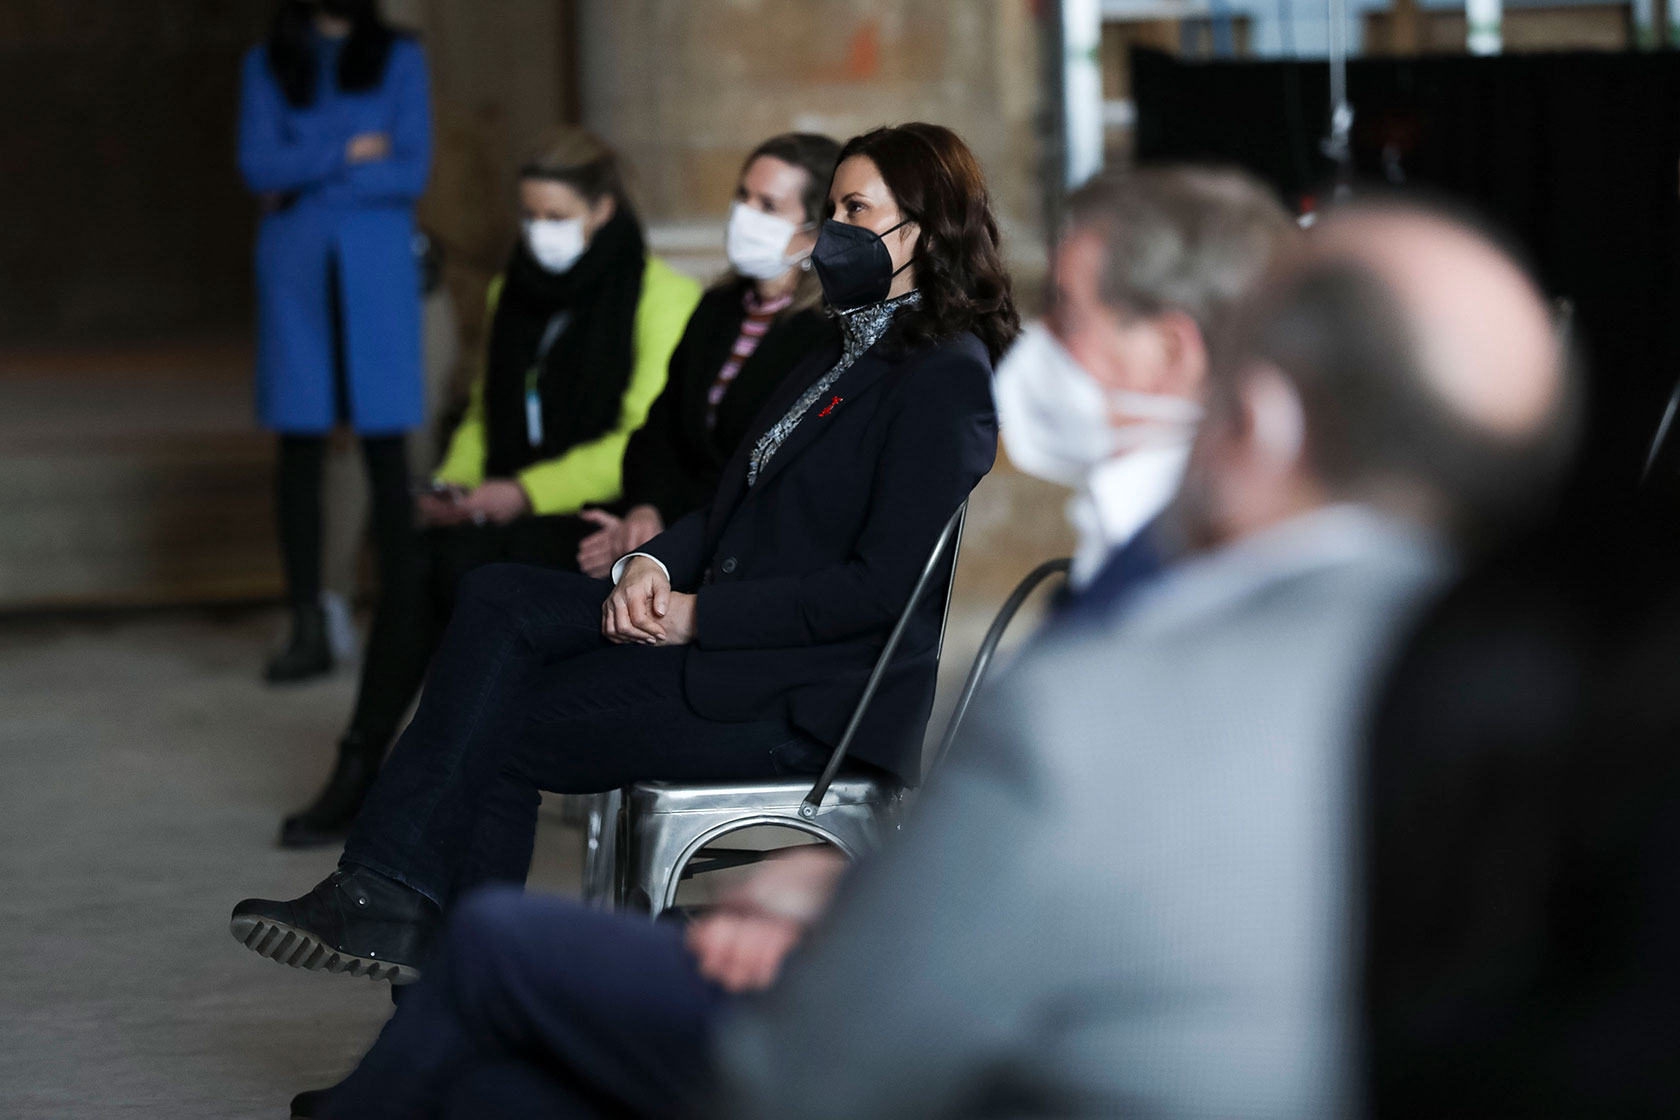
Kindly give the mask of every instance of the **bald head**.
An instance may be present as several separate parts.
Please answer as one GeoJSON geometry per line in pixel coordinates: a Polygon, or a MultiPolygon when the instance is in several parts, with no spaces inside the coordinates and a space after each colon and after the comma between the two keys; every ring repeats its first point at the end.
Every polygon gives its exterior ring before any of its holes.
{"type": "Polygon", "coordinates": [[[1498,528],[1545,497],[1567,459],[1573,432],[1572,396],[1564,356],[1540,292],[1511,257],[1467,225],[1419,206],[1362,203],[1336,211],[1274,266],[1241,316],[1224,358],[1232,367],[1214,380],[1215,394],[1185,489],[1193,533],[1213,543],[1331,501],[1352,500],[1435,521],[1473,535],[1498,528]]]}
{"type": "Polygon", "coordinates": [[[1331,216],[1304,245],[1300,267],[1348,264],[1364,268],[1389,291],[1409,339],[1423,389],[1466,423],[1497,438],[1520,440],[1544,427],[1561,405],[1563,365],[1544,301],[1530,280],[1507,255],[1462,225],[1425,210],[1371,205],[1331,216]]]}

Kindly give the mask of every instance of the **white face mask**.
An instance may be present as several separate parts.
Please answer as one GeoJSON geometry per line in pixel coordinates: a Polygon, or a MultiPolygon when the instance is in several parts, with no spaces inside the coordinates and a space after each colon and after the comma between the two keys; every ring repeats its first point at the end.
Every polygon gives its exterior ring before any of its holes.
{"type": "Polygon", "coordinates": [[[1011,460],[1029,474],[1068,486],[1079,486],[1097,465],[1133,449],[1187,443],[1203,413],[1200,404],[1181,397],[1106,388],[1080,366],[1042,322],[1029,323],[997,369],[997,401],[1000,425],[1011,460]],[[1116,415],[1133,421],[1116,424],[1116,415]]]}
{"type": "Polygon", "coordinates": [[[1099,572],[1108,557],[1163,512],[1179,491],[1189,459],[1190,445],[1188,441],[1177,444],[1142,448],[1128,452],[1095,467],[1080,492],[1068,502],[1066,514],[1079,537],[1068,579],[1076,589],[1082,588],[1099,572]]]}
{"type": "Polygon", "coordinates": [[[1011,461],[1028,474],[1080,490],[1068,512],[1081,538],[1072,579],[1078,587],[1093,575],[1110,549],[1120,545],[1163,509],[1178,488],[1202,407],[1182,397],[1106,388],[1086,371],[1040,321],[1028,325],[997,369],[997,401],[1000,426],[1011,461]]]}
{"type": "Polygon", "coordinates": [[[555,220],[547,219],[527,219],[524,224],[524,236],[533,257],[544,270],[557,274],[568,271],[584,251],[586,244],[582,219],[555,220]]]}
{"type": "Polygon", "coordinates": [[[766,280],[780,276],[796,265],[803,258],[790,257],[787,252],[788,244],[801,227],[786,219],[766,213],[737,200],[732,206],[726,232],[726,253],[732,267],[743,276],[753,279],[766,280]]]}

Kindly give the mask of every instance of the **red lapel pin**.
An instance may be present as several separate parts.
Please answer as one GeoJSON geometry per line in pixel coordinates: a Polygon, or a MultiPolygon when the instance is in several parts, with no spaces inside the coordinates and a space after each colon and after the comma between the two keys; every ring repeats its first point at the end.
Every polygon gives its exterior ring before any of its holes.
{"type": "Polygon", "coordinates": [[[843,398],[839,396],[834,396],[829,404],[818,414],[820,418],[828,416],[838,404],[842,403],[843,398]]]}

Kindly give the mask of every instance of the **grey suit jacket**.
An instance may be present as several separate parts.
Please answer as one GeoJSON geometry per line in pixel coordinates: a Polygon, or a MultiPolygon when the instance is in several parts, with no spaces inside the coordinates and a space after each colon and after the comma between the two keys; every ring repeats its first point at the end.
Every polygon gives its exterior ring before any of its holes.
{"type": "Polygon", "coordinates": [[[1113,627],[1043,643],[992,693],[895,844],[846,883],[830,920],[795,957],[776,991],[737,1014],[718,1035],[722,1116],[741,1117],[1129,1116],[1305,1119],[1346,1115],[1354,1106],[1356,1036],[1351,954],[1353,769],[1365,699],[1404,619],[1443,570],[1443,558],[1422,535],[1353,507],[1331,507],[1179,567],[1133,601],[1113,627]]]}

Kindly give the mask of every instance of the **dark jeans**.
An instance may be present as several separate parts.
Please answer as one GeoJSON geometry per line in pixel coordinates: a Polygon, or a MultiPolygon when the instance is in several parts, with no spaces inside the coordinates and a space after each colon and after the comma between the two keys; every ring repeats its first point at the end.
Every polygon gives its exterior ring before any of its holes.
{"type": "Polygon", "coordinates": [[[385,582],[373,622],[349,730],[381,753],[395,738],[400,722],[421,687],[466,573],[494,562],[513,562],[575,572],[577,548],[583,537],[595,531],[596,526],[573,515],[523,517],[503,525],[435,527],[418,532],[407,541],[402,566],[385,582]]]}
{"type": "Polygon", "coordinates": [[[432,1116],[571,1117],[680,1115],[692,1110],[706,1082],[709,1032],[732,997],[699,975],[677,924],[591,910],[573,902],[494,889],[476,893],[454,915],[432,968],[408,994],[359,1066],[332,1095],[324,1116],[365,1119],[432,1116]]]}
{"type": "Polygon", "coordinates": [[[599,792],[642,780],[709,781],[754,780],[820,770],[828,750],[803,736],[777,714],[751,722],[713,722],[694,713],[684,697],[683,670],[688,648],[609,644],[600,633],[600,608],[611,586],[605,581],[523,565],[494,564],[469,574],[429,674],[416,716],[399,738],[346,843],[343,860],[392,876],[443,905],[476,885],[493,881],[523,884],[532,852],[540,790],[573,793],[599,792]]]}

